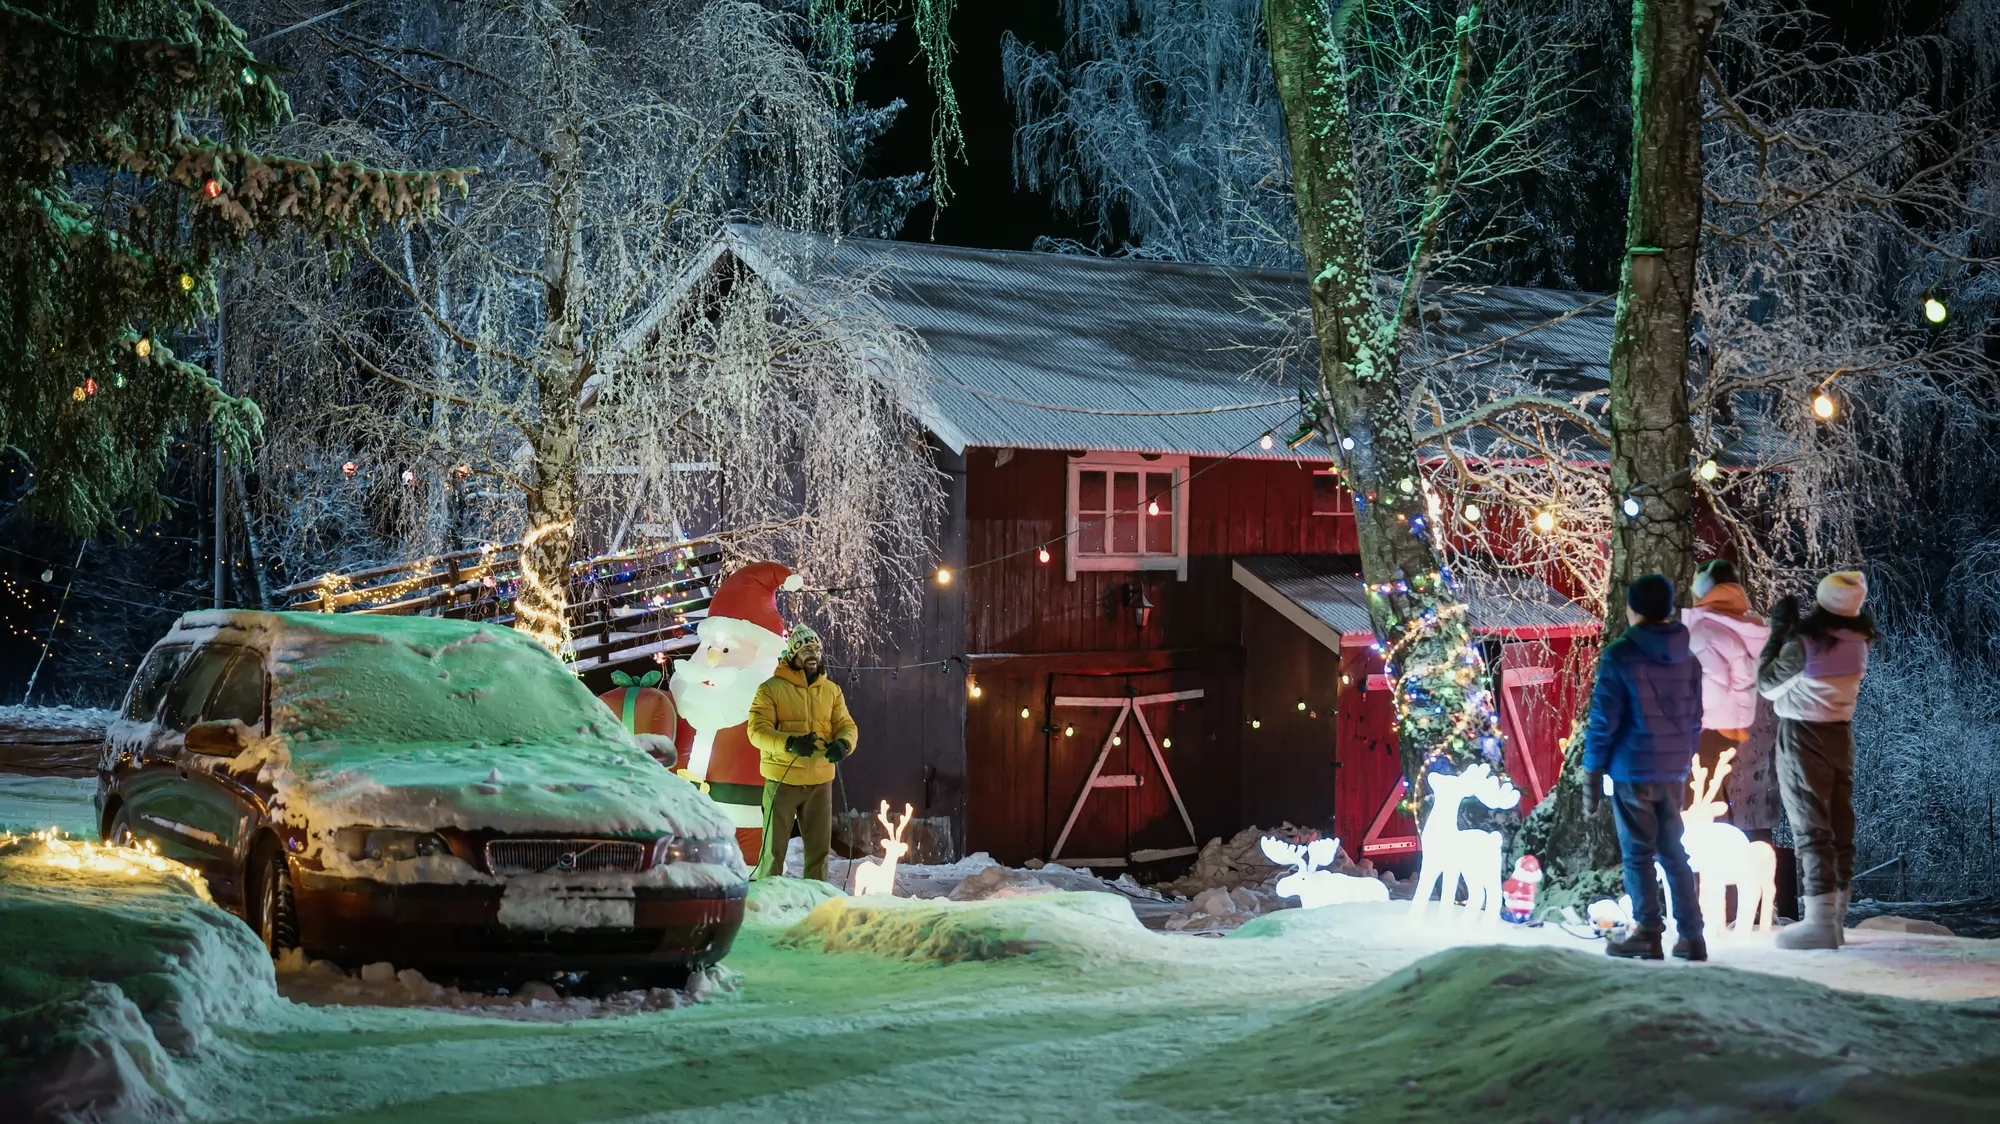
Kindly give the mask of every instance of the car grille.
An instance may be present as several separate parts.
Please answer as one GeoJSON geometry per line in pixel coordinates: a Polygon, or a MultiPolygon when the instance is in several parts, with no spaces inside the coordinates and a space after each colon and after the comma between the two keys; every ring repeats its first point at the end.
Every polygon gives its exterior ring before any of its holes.
{"type": "Polygon", "coordinates": [[[487,867],[493,874],[637,872],[644,868],[648,845],[633,841],[585,839],[499,839],[486,842],[485,853],[487,867]]]}
{"type": "Polygon", "coordinates": [[[624,955],[646,955],[657,951],[667,935],[665,929],[593,930],[546,933],[533,933],[494,927],[462,927],[458,934],[459,947],[467,953],[506,954],[526,957],[624,955]]]}

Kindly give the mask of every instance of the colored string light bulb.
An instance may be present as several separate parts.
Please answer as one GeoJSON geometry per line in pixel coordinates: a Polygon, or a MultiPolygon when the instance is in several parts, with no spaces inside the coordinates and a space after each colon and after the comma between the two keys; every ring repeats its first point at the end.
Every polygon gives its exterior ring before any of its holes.
{"type": "Polygon", "coordinates": [[[1271,450],[1274,445],[1274,438],[1272,433],[1266,432],[1260,438],[1258,444],[1261,449],[1267,451],[1271,450]]]}

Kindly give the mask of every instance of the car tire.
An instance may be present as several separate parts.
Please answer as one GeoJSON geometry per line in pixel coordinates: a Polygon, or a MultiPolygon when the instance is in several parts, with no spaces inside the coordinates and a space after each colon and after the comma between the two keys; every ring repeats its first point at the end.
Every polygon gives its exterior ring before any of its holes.
{"type": "Polygon", "coordinates": [[[277,847],[264,849],[262,865],[258,880],[257,910],[257,932],[274,960],[287,950],[299,947],[299,932],[293,887],[285,853],[277,847]]]}
{"type": "Polygon", "coordinates": [[[127,847],[136,845],[137,839],[130,825],[128,810],[121,804],[111,817],[103,834],[103,841],[110,845],[127,847]]]}

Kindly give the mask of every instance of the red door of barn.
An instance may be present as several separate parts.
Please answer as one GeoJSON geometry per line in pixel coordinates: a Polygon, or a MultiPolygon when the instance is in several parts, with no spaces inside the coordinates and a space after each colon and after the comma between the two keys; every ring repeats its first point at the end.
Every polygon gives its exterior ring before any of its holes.
{"type": "Polygon", "coordinates": [[[1523,796],[1519,810],[1524,816],[1552,790],[1559,778],[1564,756],[1564,741],[1574,716],[1578,692],[1569,659],[1575,653],[1575,644],[1569,638],[1509,640],[1502,647],[1498,678],[1500,716],[1505,745],[1505,764],[1510,777],[1523,796]]]}
{"type": "Polygon", "coordinates": [[[1050,861],[1079,866],[1121,867],[1193,855],[1198,847],[1186,801],[1186,782],[1199,776],[1199,755],[1208,749],[1202,724],[1208,688],[1196,674],[1167,672],[1124,676],[1051,676],[1046,851],[1050,861]]]}
{"type": "Polygon", "coordinates": [[[1414,854],[1419,849],[1415,820],[1400,808],[1405,789],[1396,738],[1393,686],[1364,640],[1361,645],[1344,644],[1341,650],[1342,685],[1336,720],[1336,762],[1334,826],[1345,851],[1356,860],[1366,857],[1380,862],[1414,854]]]}

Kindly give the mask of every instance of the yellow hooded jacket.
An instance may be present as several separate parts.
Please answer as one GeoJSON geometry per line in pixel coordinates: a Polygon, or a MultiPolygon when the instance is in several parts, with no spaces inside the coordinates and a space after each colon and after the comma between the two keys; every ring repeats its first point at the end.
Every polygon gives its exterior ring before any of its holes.
{"type": "Polygon", "coordinates": [[[759,750],[761,774],[767,779],[794,785],[818,785],[834,779],[834,764],[826,759],[824,745],[836,740],[846,740],[851,750],[858,744],[858,729],[850,715],[841,690],[825,673],[809,684],[803,672],[781,662],[774,676],[760,686],[750,709],[746,732],[750,741],[759,750]],[[788,738],[805,732],[819,735],[822,747],[809,755],[796,755],[786,749],[788,738]]]}

